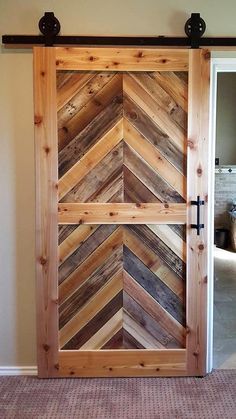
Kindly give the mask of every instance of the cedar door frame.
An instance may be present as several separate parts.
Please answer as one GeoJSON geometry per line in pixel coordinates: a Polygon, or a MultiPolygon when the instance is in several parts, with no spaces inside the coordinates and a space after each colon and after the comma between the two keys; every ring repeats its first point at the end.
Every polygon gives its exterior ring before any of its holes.
{"type": "MultiPolygon", "coordinates": [[[[36,184],[36,268],[37,334],[38,370],[39,377],[82,376],[146,376],[189,375],[202,376],[206,374],[207,330],[207,187],[209,91],[209,73],[210,53],[206,50],[139,48],[70,48],[34,47],[34,80],[35,126],[36,184]],[[187,224],[187,331],[187,349],[171,350],[172,370],[166,367],[170,354],[168,350],[148,351],[147,366],[140,363],[145,351],[120,351],[120,361],[125,367],[123,371],[118,368],[115,351],[102,351],[97,354],[102,362],[110,362],[110,368],[96,370],[96,361],[91,353],[90,358],[81,351],[79,364],[77,351],[60,351],[58,341],[58,292],[57,273],[58,261],[57,238],[58,214],[58,186],[56,88],[56,69],[136,71],[189,71],[188,150],[187,224]],[[197,237],[196,230],[190,228],[196,217],[194,209],[189,203],[199,195],[205,202],[202,213],[205,227],[197,237]],[[88,360],[95,370],[87,371],[88,360]],[[150,365],[159,363],[159,368],[152,369],[150,365]],[[129,368],[130,363],[134,363],[137,368],[129,368]]],[[[59,219],[63,222],[61,211],[61,204],[59,210],[59,219]]]]}

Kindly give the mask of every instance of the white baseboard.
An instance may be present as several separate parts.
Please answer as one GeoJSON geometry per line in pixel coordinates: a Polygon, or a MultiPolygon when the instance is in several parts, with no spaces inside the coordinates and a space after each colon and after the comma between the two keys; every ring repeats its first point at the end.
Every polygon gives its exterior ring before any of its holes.
{"type": "Polygon", "coordinates": [[[37,367],[35,366],[24,366],[20,367],[14,366],[0,366],[0,376],[12,376],[25,375],[36,376],[37,374],[37,367]]]}

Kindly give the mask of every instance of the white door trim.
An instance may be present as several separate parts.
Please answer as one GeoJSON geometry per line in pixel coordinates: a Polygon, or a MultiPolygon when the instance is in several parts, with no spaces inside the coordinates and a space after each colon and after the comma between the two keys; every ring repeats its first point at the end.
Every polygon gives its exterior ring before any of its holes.
{"type": "Polygon", "coordinates": [[[214,295],[214,259],[213,255],[214,247],[214,203],[215,181],[215,160],[216,126],[216,116],[217,94],[217,76],[219,72],[236,72],[236,58],[212,58],[211,63],[210,99],[209,144],[208,179],[208,188],[209,192],[208,199],[208,244],[208,289],[207,326],[208,333],[207,334],[207,372],[210,373],[213,367],[213,317],[214,295]]]}

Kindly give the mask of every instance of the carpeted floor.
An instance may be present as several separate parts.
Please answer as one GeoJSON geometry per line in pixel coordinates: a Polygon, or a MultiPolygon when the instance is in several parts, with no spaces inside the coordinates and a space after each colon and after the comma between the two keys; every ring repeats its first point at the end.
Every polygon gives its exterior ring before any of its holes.
{"type": "Polygon", "coordinates": [[[126,378],[104,379],[60,379],[40,380],[35,377],[0,377],[0,419],[17,418],[23,419],[34,418],[50,418],[65,419],[69,418],[88,419],[171,419],[189,419],[193,418],[202,419],[236,419],[236,370],[218,370],[204,378],[126,378]]]}

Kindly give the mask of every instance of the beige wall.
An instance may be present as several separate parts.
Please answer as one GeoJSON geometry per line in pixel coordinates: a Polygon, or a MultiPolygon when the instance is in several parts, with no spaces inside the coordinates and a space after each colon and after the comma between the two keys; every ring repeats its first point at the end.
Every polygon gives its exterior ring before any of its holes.
{"type": "MultiPolygon", "coordinates": [[[[34,168],[33,137],[32,52],[9,50],[5,52],[4,47],[0,54],[0,184],[1,195],[0,216],[1,221],[0,230],[0,365],[35,365],[35,327],[34,268],[34,168]]],[[[81,1],[77,0],[66,1],[28,0],[0,0],[0,33],[37,33],[37,24],[44,11],[54,11],[61,22],[63,34],[69,34],[160,35],[184,35],[183,26],[190,13],[200,11],[208,25],[207,36],[219,35],[236,35],[235,19],[236,7],[234,0],[228,1],[226,6],[223,1],[187,0],[124,0],[81,1]]]]}
{"type": "Polygon", "coordinates": [[[216,138],[216,157],[220,157],[220,165],[236,165],[236,119],[235,115],[236,105],[236,73],[219,73],[217,79],[217,115],[216,138]]]}

